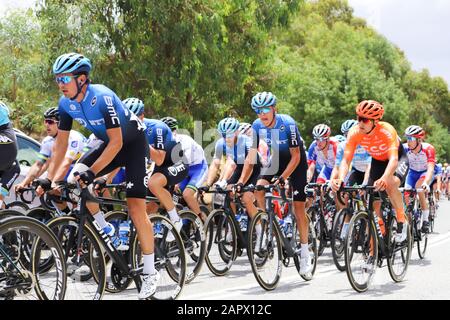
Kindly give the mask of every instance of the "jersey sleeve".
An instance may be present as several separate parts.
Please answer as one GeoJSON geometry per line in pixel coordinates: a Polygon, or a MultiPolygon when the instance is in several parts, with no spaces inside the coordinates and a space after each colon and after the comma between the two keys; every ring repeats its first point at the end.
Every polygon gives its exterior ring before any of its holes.
{"type": "Polygon", "coordinates": [[[427,163],[436,163],[435,149],[432,145],[428,145],[425,151],[427,158],[427,163]]]}
{"type": "Polygon", "coordinates": [[[69,142],[67,151],[65,155],[65,157],[70,159],[72,160],[76,160],[79,158],[83,151],[85,145],[85,141],[84,137],[80,134],[74,132],[69,138],[69,142]]]}
{"type": "Polygon", "coordinates": [[[214,159],[219,159],[219,160],[224,156],[224,152],[223,139],[221,139],[217,141],[215,147],[214,159]]]}
{"type": "Polygon", "coordinates": [[[341,163],[344,156],[344,154],[346,142],[345,141],[340,143],[339,144],[337,149],[336,160],[335,165],[339,167],[341,163]]]}
{"type": "Polygon", "coordinates": [[[258,149],[259,147],[260,138],[259,135],[259,126],[257,123],[258,120],[255,120],[252,125],[252,148],[254,149],[258,149]]]}
{"type": "Polygon", "coordinates": [[[299,131],[297,126],[295,122],[291,117],[284,115],[283,117],[285,120],[285,125],[287,126],[288,134],[288,142],[289,148],[295,148],[299,147],[301,143],[301,139],[299,131]]]}
{"type": "Polygon", "coordinates": [[[38,157],[39,161],[40,161],[43,163],[44,163],[50,158],[52,149],[52,145],[51,141],[46,138],[42,142],[38,157]]]}
{"type": "Polygon", "coordinates": [[[168,136],[167,128],[163,127],[158,124],[153,128],[155,135],[156,140],[154,146],[155,149],[160,150],[166,150],[168,142],[167,136],[168,136]]]}
{"type": "Polygon", "coordinates": [[[58,107],[59,115],[59,120],[58,129],[65,131],[70,131],[72,128],[73,119],[72,118],[66,111],[63,105],[63,103],[61,99],[58,107]]]}
{"type": "Polygon", "coordinates": [[[316,144],[315,140],[310,146],[308,150],[308,165],[312,163],[316,163],[317,159],[317,155],[315,151],[316,144]]]}
{"type": "Polygon", "coordinates": [[[360,136],[357,131],[353,130],[355,128],[352,128],[348,134],[346,145],[344,151],[343,159],[344,159],[350,164],[354,156],[354,155],[356,148],[360,141],[360,136]]]}
{"type": "Polygon", "coordinates": [[[100,103],[100,110],[105,121],[105,125],[106,129],[109,129],[116,128],[120,127],[120,121],[119,116],[114,103],[114,98],[111,96],[107,95],[103,95],[103,99],[100,103]]]}

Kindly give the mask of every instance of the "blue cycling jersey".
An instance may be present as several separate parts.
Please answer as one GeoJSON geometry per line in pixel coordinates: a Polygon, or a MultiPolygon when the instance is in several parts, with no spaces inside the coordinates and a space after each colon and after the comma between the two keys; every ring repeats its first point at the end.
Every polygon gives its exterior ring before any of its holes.
{"type": "Polygon", "coordinates": [[[234,145],[230,146],[227,144],[224,138],[219,139],[216,144],[214,158],[219,159],[223,157],[231,158],[238,165],[243,165],[246,158],[252,145],[252,139],[249,137],[244,135],[240,135],[237,137],[237,141],[234,145]]]}
{"type": "Polygon", "coordinates": [[[125,143],[134,139],[136,129],[142,130],[146,129],[137,117],[124,106],[118,96],[110,89],[102,85],[93,84],[88,86],[84,99],[80,103],[61,96],[59,103],[59,112],[60,116],[59,129],[67,131],[71,130],[74,119],[93,133],[97,138],[108,143],[109,139],[106,130],[120,127],[122,131],[123,142],[125,143]]]}
{"type": "Polygon", "coordinates": [[[440,164],[436,164],[434,170],[434,174],[435,176],[439,176],[442,175],[443,171],[442,166],[442,164],[438,163],[440,164]]]}
{"type": "Polygon", "coordinates": [[[174,145],[175,140],[169,127],[163,122],[159,120],[151,119],[144,118],[144,124],[146,128],[145,131],[148,143],[156,149],[161,150],[167,150],[169,147],[174,145]]]}
{"type": "Polygon", "coordinates": [[[10,122],[9,115],[9,109],[5,106],[2,104],[0,104],[0,126],[3,125],[4,125],[10,122]]]}
{"type": "MultiPolygon", "coordinates": [[[[253,139],[253,144],[252,148],[259,148],[259,139],[263,139],[267,144],[269,146],[271,157],[278,156],[280,163],[287,164],[291,160],[290,148],[303,147],[303,143],[297,126],[293,118],[288,115],[280,114],[276,114],[274,119],[275,125],[271,129],[264,126],[260,119],[254,120],[252,127],[256,135],[256,139],[253,139]]],[[[306,157],[306,154],[302,155],[302,157],[306,157]]]]}
{"type": "MultiPolygon", "coordinates": [[[[366,172],[367,169],[371,162],[371,157],[369,154],[362,146],[358,145],[355,151],[354,158],[353,156],[352,163],[352,168],[355,169],[360,172],[366,172]]],[[[342,141],[344,142],[339,143],[338,148],[336,159],[336,166],[338,166],[339,167],[343,159],[346,143],[346,141],[342,141]]]]}

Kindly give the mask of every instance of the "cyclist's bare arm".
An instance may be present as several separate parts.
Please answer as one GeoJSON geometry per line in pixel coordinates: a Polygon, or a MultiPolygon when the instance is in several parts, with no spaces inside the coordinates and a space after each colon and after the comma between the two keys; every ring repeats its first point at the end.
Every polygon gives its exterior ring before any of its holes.
{"type": "Polygon", "coordinates": [[[290,150],[291,158],[285,170],[284,171],[281,176],[286,180],[288,179],[298,166],[300,163],[301,159],[300,148],[298,147],[288,149],[290,150]]]}
{"type": "Polygon", "coordinates": [[[258,153],[257,149],[253,148],[250,148],[249,152],[244,162],[244,166],[240,177],[238,183],[240,183],[245,184],[248,180],[250,177],[253,171],[253,167],[257,160],[258,153]]]}
{"type": "Polygon", "coordinates": [[[435,163],[431,162],[430,161],[427,165],[427,170],[424,182],[425,182],[429,185],[431,184],[433,176],[435,165],[435,163]]]}
{"type": "Polygon", "coordinates": [[[62,130],[58,129],[58,134],[54,143],[53,151],[54,149],[51,159],[47,162],[49,162],[48,175],[48,179],[52,181],[60,181],[63,177],[56,176],[56,174],[63,161],[65,155],[67,151],[70,131],[62,130]]]}
{"type": "Polygon", "coordinates": [[[219,169],[220,165],[220,160],[215,158],[214,158],[209,168],[208,172],[208,176],[206,182],[207,185],[210,186],[216,181],[217,173],[219,169]]]}
{"type": "Polygon", "coordinates": [[[309,166],[308,165],[307,178],[307,179],[308,184],[311,180],[314,174],[315,169],[316,165],[316,163],[315,162],[311,162],[309,166]]]}
{"type": "Polygon", "coordinates": [[[166,151],[156,149],[151,146],[150,147],[150,157],[152,161],[154,161],[156,166],[161,166],[164,161],[166,155],[166,151]]]}

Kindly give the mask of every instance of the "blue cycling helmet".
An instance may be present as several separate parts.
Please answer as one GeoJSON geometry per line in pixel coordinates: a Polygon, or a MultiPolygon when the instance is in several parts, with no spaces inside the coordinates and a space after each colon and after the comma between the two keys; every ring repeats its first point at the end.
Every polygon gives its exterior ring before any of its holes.
{"type": "Polygon", "coordinates": [[[275,96],[270,92],[260,92],[255,95],[252,99],[251,104],[252,109],[255,110],[260,108],[267,107],[275,106],[277,102],[277,100],[275,96]]]}
{"type": "Polygon", "coordinates": [[[81,74],[83,73],[88,74],[92,68],[92,66],[89,59],[80,54],[76,53],[68,53],[62,55],[57,58],[53,66],[53,73],[55,74],[71,73],[75,75],[81,74]]]}
{"type": "Polygon", "coordinates": [[[220,121],[217,129],[220,134],[226,136],[224,135],[229,135],[236,132],[239,128],[240,124],[238,120],[232,117],[228,117],[220,121]]]}
{"type": "Polygon", "coordinates": [[[9,123],[10,121],[9,117],[10,111],[7,105],[1,101],[0,102],[0,125],[3,125],[9,123]]]}
{"type": "Polygon", "coordinates": [[[144,112],[144,102],[137,98],[128,98],[122,101],[122,103],[132,112],[137,116],[139,116],[143,114],[144,112]]]}
{"type": "Polygon", "coordinates": [[[346,138],[342,135],[337,135],[333,137],[335,139],[333,140],[337,140],[340,144],[340,142],[345,142],[346,140],[346,138]]]}
{"type": "Polygon", "coordinates": [[[346,121],[342,123],[341,128],[341,132],[344,134],[348,133],[352,127],[353,127],[359,123],[355,120],[351,119],[352,120],[346,120],[346,121]]]}

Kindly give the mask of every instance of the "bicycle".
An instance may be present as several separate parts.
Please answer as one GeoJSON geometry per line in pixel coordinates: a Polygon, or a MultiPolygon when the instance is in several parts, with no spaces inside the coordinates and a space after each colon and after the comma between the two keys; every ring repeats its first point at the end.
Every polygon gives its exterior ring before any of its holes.
{"type": "Polygon", "coordinates": [[[344,253],[345,245],[345,240],[348,229],[348,224],[354,214],[365,209],[366,208],[365,201],[358,193],[354,192],[347,192],[347,199],[348,201],[346,207],[340,210],[336,215],[334,219],[333,227],[331,233],[331,247],[333,260],[336,266],[339,271],[345,271],[346,269],[344,253]],[[346,229],[344,227],[347,220],[346,229]]]}
{"type": "Polygon", "coordinates": [[[409,201],[407,207],[406,213],[408,214],[409,219],[412,223],[412,230],[411,228],[413,242],[417,242],[418,254],[420,258],[424,260],[428,242],[428,234],[421,231],[421,227],[422,223],[422,210],[417,200],[417,192],[424,192],[422,191],[408,190],[400,189],[404,193],[404,197],[409,197],[409,201]]]}
{"type": "MultiPolygon", "coordinates": [[[[131,223],[129,254],[124,254],[116,249],[111,240],[93,218],[86,206],[87,201],[103,204],[126,206],[125,200],[111,199],[93,196],[85,186],[78,195],[73,192],[80,189],[76,185],[63,184],[62,188],[66,195],[65,201],[71,200],[66,194],[78,197],[79,209],[66,216],[55,217],[48,222],[48,226],[53,230],[63,245],[70,275],[74,282],[74,290],[69,290],[70,298],[99,300],[103,296],[106,286],[107,269],[106,262],[112,263],[110,276],[112,284],[109,288],[113,285],[117,288],[128,287],[129,282],[134,281],[139,292],[141,283],[140,275],[142,271],[142,257],[139,242],[135,228],[131,223]],[[83,271],[92,274],[92,280],[84,281],[80,289],[76,283],[83,271]]],[[[176,299],[180,294],[185,283],[186,267],[185,253],[182,239],[169,219],[159,215],[150,215],[150,221],[160,229],[155,234],[155,267],[161,274],[160,284],[156,292],[150,299],[176,299]],[[172,232],[175,239],[171,244],[165,241],[168,232],[172,232]]]]}
{"type": "MultiPolygon", "coordinates": [[[[300,251],[298,229],[297,231],[296,222],[292,224],[295,228],[292,237],[288,238],[281,228],[274,210],[275,206],[273,201],[276,201],[288,204],[290,212],[295,222],[292,199],[286,196],[286,189],[278,186],[270,185],[265,186],[256,186],[251,189],[261,191],[265,191],[265,211],[259,211],[250,223],[248,237],[251,241],[248,246],[248,255],[253,272],[257,281],[263,289],[270,291],[276,288],[281,277],[283,261],[288,258],[293,258],[297,271],[300,272],[300,261],[299,257],[300,251]],[[275,188],[281,196],[272,195],[275,188]],[[258,234],[257,226],[259,225],[261,229],[260,237],[258,234]],[[268,265],[273,261],[273,266],[268,265]]],[[[308,275],[300,275],[304,280],[308,281],[312,279],[316,269],[318,255],[317,240],[312,217],[307,214],[309,221],[309,229],[308,240],[312,269],[308,275]]]]}
{"type": "Polygon", "coordinates": [[[65,296],[67,280],[66,266],[63,256],[63,249],[53,233],[48,227],[33,218],[21,216],[19,212],[16,216],[10,216],[0,220],[0,299],[9,300],[17,298],[27,299],[52,300],[63,300],[65,296]],[[43,269],[43,265],[49,266],[43,269]]]}
{"type": "MultiPolygon", "coordinates": [[[[382,267],[383,259],[387,260],[388,269],[391,277],[395,282],[399,282],[404,279],[410,260],[412,244],[411,237],[411,230],[407,230],[407,238],[401,243],[396,243],[395,239],[397,224],[396,217],[391,204],[385,192],[379,192],[382,203],[381,209],[383,213],[382,219],[386,229],[385,235],[381,230],[378,215],[374,214],[373,206],[374,200],[375,188],[370,186],[362,187],[342,187],[340,191],[349,192],[364,190],[368,195],[368,206],[367,210],[360,211],[353,215],[349,225],[349,231],[345,240],[345,253],[346,272],[350,283],[353,289],[358,292],[363,292],[367,291],[374,274],[377,266],[382,267]]],[[[338,193],[338,200],[344,204],[339,192],[338,193]]],[[[408,228],[412,228],[409,223],[408,228]]]]}
{"type": "MultiPolygon", "coordinates": [[[[242,255],[244,249],[248,248],[248,233],[246,229],[242,230],[240,225],[231,209],[230,204],[232,202],[236,204],[236,212],[241,215],[245,210],[236,193],[232,198],[230,190],[226,190],[216,187],[216,190],[204,191],[204,193],[220,194],[225,196],[224,201],[224,206],[211,211],[204,225],[206,240],[207,238],[207,245],[205,261],[210,271],[217,276],[223,276],[228,273],[237,257],[242,255]]],[[[249,189],[244,188],[243,193],[249,189]]]]}
{"type": "Polygon", "coordinates": [[[314,198],[313,204],[308,208],[307,212],[312,218],[318,241],[319,241],[318,256],[321,256],[326,248],[331,246],[332,232],[332,228],[336,212],[336,207],[334,202],[334,198],[329,194],[331,193],[325,191],[326,185],[314,183],[309,183],[305,189],[307,191],[307,197],[314,198]]]}

